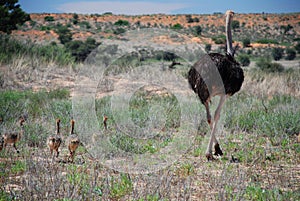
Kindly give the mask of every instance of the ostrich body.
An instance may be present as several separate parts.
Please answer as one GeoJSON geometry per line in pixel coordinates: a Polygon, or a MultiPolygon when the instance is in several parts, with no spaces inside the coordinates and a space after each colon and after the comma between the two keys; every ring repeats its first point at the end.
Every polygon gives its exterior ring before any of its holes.
{"type": "Polygon", "coordinates": [[[188,73],[188,80],[190,85],[193,90],[199,97],[202,103],[206,107],[207,119],[211,129],[211,135],[209,143],[206,152],[206,156],[209,161],[213,159],[212,151],[212,147],[214,143],[215,155],[224,155],[215,136],[217,124],[220,117],[221,109],[227,97],[232,95],[239,91],[241,87],[244,80],[244,76],[243,71],[238,62],[234,59],[234,55],[232,45],[231,27],[231,23],[234,13],[234,12],[230,10],[226,12],[226,31],[227,49],[227,53],[224,55],[217,53],[211,53],[202,57],[199,61],[195,63],[188,73]],[[217,108],[214,115],[214,119],[212,120],[209,108],[209,104],[212,97],[220,95],[220,100],[217,108]]]}
{"type": "Polygon", "coordinates": [[[1,146],[0,149],[1,151],[4,148],[6,148],[7,144],[13,144],[13,146],[17,152],[18,154],[19,152],[19,151],[16,146],[16,144],[21,138],[24,132],[24,126],[25,118],[21,117],[20,116],[19,122],[20,128],[21,126],[21,131],[18,132],[6,133],[2,136],[1,140],[1,144],[3,144],[3,146],[0,145],[1,146]]]}
{"type": "Polygon", "coordinates": [[[70,158],[72,163],[74,160],[75,155],[75,151],[76,151],[80,143],[80,141],[77,135],[75,134],[74,133],[74,126],[75,122],[72,118],[71,123],[71,128],[70,135],[67,140],[68,144],[69,156],[69,160],[70,158]]]}
{"type": "Polygon", "coordinates": [[[62,142],[62,139],[60,135],[60,119],[57,119],[56,122],[56,134],[49,137],[47,141],[48,146],[50,150],[50,154],[52,155],[54,150],[56,153],[56,157],[60,156],[59,155],[59,148],[62,142]]]}

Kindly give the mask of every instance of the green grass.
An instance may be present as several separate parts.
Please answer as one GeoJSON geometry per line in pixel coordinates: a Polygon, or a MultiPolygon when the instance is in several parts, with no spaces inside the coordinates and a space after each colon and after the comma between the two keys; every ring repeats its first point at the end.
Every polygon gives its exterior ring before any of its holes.
{"type": "Polygon", "coordinates": [[[0,201],[9,201],[13,200],[10,195],[10,194],[2,190],[0,190],[0,201]]]}
{"type": "MultiPolygon", "coordinates": [[[[97,164],[87,158],[82,146],[76,153],[80,153],[84,164],[75,163],[71,164],[53,163],[56,165],[47,167],[47,163],[43,163],[43,168],[37,169],[40,162],[27,163],[22,160],[0,162],[0,180],[4,180],[6,186],[11,181],[7,178],[25,174],[34,175],[38,178],[33,181],[46,182],[39,185],[46,185],[44,194],[51,192],[52,186],[48,187],[49,180],[41,181],[34,171],[39,170],[38,173],[46,172],[44,177],[48,179],[48,171],[55,175],[62,170],[66,173],[60,178],[61,186],[55,186],[55,190],[68,189],[67,193],[58,192],[61,198],[53,196],[59,200],[73,200],[88,199],[91,194],[95,199],[112,200],[121,200],[129,197],[133,200],[160,200],[171,195],[163,195],[162,191],[173,190],[172,195],[182,192],[192,193],[190,189],[184,187],[197,182],[198,178],[200,183],[204,181],[210,183],[210,188],[216,189],[214,184],[221,186],[218,173],[222,173],[225,184],[221,187],[226,198],[233,200],[299,200],[299,195],[294,191],[285,189],[285,186],[290,184],[288,179],[284,185],[281,180],[277,187],[268,188],[265,184],[266,180],[253,180],[254,177],[260,178],[258,172],[279,164],[292,166],[299,162],[300,145],[294,142],[295,135],[299,133],[300,127],[300,100],[297,96],[277,94],[269,97],[251,94],[241,91],[228,99],[222,111],[220,122],[224,123],[224,127],[217,132],[222,136],[220,143],[225,155],[221,160],[210,163],[203,163],[206,143],[203,147],[204,137],[200,135],[196,136],[195,143],[192,150],[183,155],[189,157],[189,161],[175,164],[181,164],[175,168],[166,168],[169,175],[165,182],[161,176],[156,181],[160,184],[152,184],[153,180],[141,179],[136,184],[137,178],[133,181],[134,176],[105,170],[101,163],[97,164]],[[144,194],[135,198],[133,194],[135,185],[144,183],[159,190],[146,190],[144,194]],[[241,182],[249,182],[248,186],[236,186],[231,183],[229,175],[235,178],[241,173],[236,174],[236,170],[241,171],[242,176],[241,182]],[[239,164],[229,164],[231,155],[239,159],[239,164]],[[74,194],[74,199],[67,196],[70,192],[74,194]],[[208,171],[210,176],[206,178],[208,171]],[[171,188],[165,187],[171,184],[171,188]],[[176,184],[183,185],[178,187],[176,184]]],[[[112,145],[126,152],[137,154],[155,154],[172,142],[174,132],[189,132],[187,128],[182,128],[180,124],[181,113],[186,106],[179,107],[178,99],[162,87],[159,94],[145,87],[136,91],[129,100],[129,112],[125,117],[130,118],[137,127],[144,129],[148,127],[148,122],[163,117],[164,127],[153,131],[151,139],[141,139],[132,137],[125,132],[117,128],[117,119],[115,113],[123,115],[122,111],[112,111],[111,98],[113,97],[108,96],[95,100],[96,112],[101,129],[103,129],[102,120],[103,114],[108,116],[109,129],[106,133],[112,145]],[[158,117],[159,113],[164,115],[158,117]]],[[[53,133],[55,118],[61,118],[63,132],[67,133],[70,119],[72,114],[72,104],[69,91],[64,89],[34,92],[30,91],[0,91],[0,114],[4,121],[0,128],[11,128],[19,116],[28,112],[29,120],[25,127],[25,135],[18,145],[28,144],[20,149],[23,150],[30,149],[29,153],[22,154],[20,158],[32,160],[33,154],[40,154],[40,150],[46,148],[45,140],[49,134],[53,133]]],[[[269,78],[262,73],[248,74],[254,82],[261,82],[269,78]]],[[[294,74],[285,72],[280,76],[286,76],[287,83],[297,83],[299,78],[294,74]]],[[[199,133],[208,135],[210,130],[204,119],[199,126],[199,133]]],[[[5,160],[9,160],[18,154],[1,152],[0,157],[5,160]]],[[[7,200],[12,198],[0,188],[0,199],[7,200]]],[[[205,109],[201,104],[201,115],[205,115],[205,109]]],[[[19,193],[25,196],[26,190],[19,193]]],[[[62,156],[67,148],[63,147],[62,156]]],[[[216,102],[212,100],[213,108],[216,102]]],[[[216,192],[215,198],[219,198],[216,192]]]]}
{"type": "Polygon", "coordinates": [[[112,177],[110,188],[110,194],[112,199],[119,199],[128,194],[133,190],[133,184],[129,176],[125,174],[121,174],[120,177],[121,178],[116,178],[112,177]]]}
{"type": "Polygon", "coordinates": [[[15,163],[11,166],[11,170],[10,170],[12,174],[18,174],[23,173],[26,169],[26,163],[23,161],[15,161],[15,163]]]}
{"type": "Polygon", "coordinates": [[[28,41],[26,42],[22,42],[4,35],[0,34],[0,64],[8,64],[13,63],[16,58],[29,57],[30,62],[37,61],[41,64],[50,63],[55,63],[62,66],[71,65],[74,63],[74,59],[68,51],[63,47],[56,45],[52,44],[48,45],[38,45],[28,41]]]}
{"type": "Polygon", "coordinates": [[[263,201],[267,200],[278,201],[293,200],[297,200],[300,198],[300,194],[297,195],[297,193],[290,191],[284,192],[281,190],[277,188],[267,189],[265,189],[259,186],[254,184],[246,187],[244,197],[246,200],[253,201],[263,201]]]}
{"type": "Polygon", "coordinates": [[[262,39],[260,39],[256,41],[256,43],[267,44],[278,44],[278,41],[274,39],[270,39],[264,38],[262,39]]]}
{"type": "MultiPolygon", "coordinates": [[[[300,104],[300,100],[291,96],[278,95],[269,100],[262,100],[260,101],[252,97],[248,97],[243,100],[246,104],[252,101],[251,107],[247,110],[243,109],[239,110],[239,114],[235,116],[230,116],[230,112],[227,114],[228,118],[226,121],[228,129],[229,128],[235,127],[240,129],[249,133],[257,133],[261,135],[270,137],[279,136],[290,136],[297,134],[300,129],[300,110],[296,106],[300,104]]],[[[234,102],[240,107],[248,107],[242,103],[243,102],[238,103],[234,102]]],[[[230,105],[230,108],[225,109],[230,110],[235,105],[230,105]]]]}
{"type": "Polygon", "coordinates": [[[72,102],[68,100],[70,94],[68,90],[64,89],[58,89],[47,92],[48,91],[31,92],[33,91],[13,91],[9,90],[0,92],[0,117],[4,120],[1,126],[7,130],[16,130],[15,125],[17,122],[19,117],[23,115],[27,115],[28,119],[24,127],[25,132],[20,143],[26,141],[28,146],[33,147],[40,147],[44,146],[46,137],[51,133],[54,133],[54,130],[49,130],[49,127],[44,125],[47,123],[54,124],[56,118],[61,118],[63,124],[68,123],[71,117],[72,102]]]}

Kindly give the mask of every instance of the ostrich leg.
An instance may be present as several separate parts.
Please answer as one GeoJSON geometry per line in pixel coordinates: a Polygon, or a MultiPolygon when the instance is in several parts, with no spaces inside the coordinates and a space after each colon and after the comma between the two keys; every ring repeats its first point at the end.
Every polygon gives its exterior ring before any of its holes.
{"type": "Polygon", "coordinates": [[[204,104],[206,109],[207,117],[207,121],[209,125],[211,130],[212,130],[212,124],[213,126],[212,122],[213,123],[211,120],[211,116],[209,108],[209,100],[207,100],[204,104]]]}
{"type": "Polygon", "coordinates": [[[215,133],[216,135],[217,126],[218,120],[219,122],[220,114],[221,110],[224,104],[226,99],[226,95],[221,95],[219,103],[214,115],[214,120],[212,124],[212,127],[210,139],[206,152],[206,156],[208,160],[212,160],[213,158],[212,152],[212,148],[213,142],[215,145],[215,155],[223,155],[223,154],[219,146],[219,144],[216,138],[215,133]]]}

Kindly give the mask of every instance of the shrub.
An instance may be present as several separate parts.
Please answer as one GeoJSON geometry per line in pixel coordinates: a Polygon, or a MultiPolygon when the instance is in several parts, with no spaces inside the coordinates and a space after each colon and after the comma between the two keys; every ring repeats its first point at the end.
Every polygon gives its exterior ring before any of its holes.
{"type": "Polygon", "coordinates": [[[211,50],[211,46],[212,48],[211,44],[205,44],[205,50],[206,52],[210,52],[211,50]]]}
{"type": "Polygon", "coordinates": [[[235,20],[233,20],[232,23],[231,27],[232,25],[232,29],[236,29],[240,28],[240,24],[239,21],[235,20]]]}
{"type": "Polygon", "coordinates": [[[199,36],[201,35],[202,31],[202,30],[201,26],[197,25],[199,26],[194,26],[193,30],[194,34],[194,35],[199,36]]]}
{"type": "MultiPolygon", "coordinates": [[[[90,29],[91,27],[90,23],[86,21],[83,21],[79,23],[79,26],[82,28],[90,29]]],[[[73,23],[74,23],[74,22],[73,21],[73,23]]]]}
{"type": "Polygon", "coordinates": [[[250,62],[250,59],[248,55],[246,54],[242,54],[238,55],[237,59],[241,64],[243,66],[249,66],[250,62]]]}
{"type": "Polygon", "coordinates": [[[258,68],[259,67],[262,71],[269,72],[280,72],[284,71],[284,67],[281,64],[277,63],[272,63],[270,59],[270,58],[261,57],[257,62],[256,64],[258,68]]]}
{"type": "Polygon", "coordinates": [[[214,44],[225,44],[226,42],[226,36],[224,35],[218,35],[220,36],[216,36],[211,39],[216,43],[214,44]]]}
{"type": "Polygon", "coordinates": [[[28,57],[33,59],[37,57],[40,62],[54,62],[60,65],[67,65],[74,62],[74,60],[71,55],[64,47],[58,46],[54,44],[44,45],[38,45],[30,42],[24,43],[15,39],[11,38],[8,36],[0,35],[0,63],[9,64],[7,63],[13,62],[14,58],[22,56],[23,57],[28,57]]]}
{"type": "Polygon", "coordinates": [[[187,24],[188,23],[193,23],[193,19],[191,15],[186,15],[187,24]]]}
{"type": "Polygon", "coordinates": [[[277,61],[281,59],[283,55],[283,51],[284,52],[282,48],[273,48],[272,51],[272,55],[274,60],[277,61]]]}
{"type": "Polygon", "coordinates": [[[170,28],[174,30],[179,30],[183,28],[183,26],[181,24],[177,23],[178,24],[175,24],[170,28]]]}
{"type": "Polygon", "coordinates": [[[251,43],[250,39],[248,38],[246,38],[242,40],[243,45],[244,49],[245,47],[249,47],[251,43]]]}
{"type": "Polygon", "coordinates": [[[300,53],[300,43],[299,42],[294,46],[296,47],[294,47],[297,52],[300,53]]]}
{"type": "Polygon", "coordinates": [[[266,44],[279,44],[277,40],[273,39],[269,39],[263,38],[265,39],[260,39],[256,41],[257,43],[266,44]]]}
{"type": "Polygon", "coordinates": [[[64,26],[58,26],[58,27],[55,32],[59,35],[58,39],[60,40],[61,44],[65,44],[71,41],[72,41],[72,34],[70,30],[69,31],[68,27],[64,26]]]}
{"type": "Polygon", "coordinates": [[[126,31],[126,29],[119,27],[118,28],[113,30],[113,32],[115,35],[119,35],[125,33],[126,31]]]}
{"type": "Polygon", "coordinates": [[[76,14],[73,14],[73,20],[72,20],[74,25],[78,24],[78,18],[79,18],[78,14],[74,13],[76,14]]]}
{"type": "Polygon", "coordinates": [[[196,17],[194,18],[193,19],[191,15],[186,15],[187,24],[188,23],[199,22],[199,18],[196,17]]]}
{"type": "Polygon", "coordinates": [[[78,40],[72,41],[66,44],[66,48],[70,51],[72,55],[75,59],[76,62],[83,62],[88,56],[91,52],[93,50],[100,44],[96,42],[95,39],[89,38],[84,42],[78,40]]]}
{"type": "Polygon", "coordinates": [[[283,29],[284,33],[285,34],[292,29],[293,29],[293,25],[292,27],[289,23],[287,26],[283,25],[279,28],[283,29]]]}
{"type": "Polygon", "coordinates": [[[286,50],[286,55],[285,59],[288,60],[294,60],[296,56],[296,51],[293,49],[289,48],[287,49],[286,50]]]}
{"type": "Polygon", "coordinates": [[[120,20],[122,19],[119,20],[114,23],[114,25],[119,26],[128,26],[131,24],[126,20],[120,20]]]}
{"type": "Polygon", "coordinates": [[[49,22],[54,21],[54,17],[52,16],[46,16],[45,15],[44,20],[49,22]]]}

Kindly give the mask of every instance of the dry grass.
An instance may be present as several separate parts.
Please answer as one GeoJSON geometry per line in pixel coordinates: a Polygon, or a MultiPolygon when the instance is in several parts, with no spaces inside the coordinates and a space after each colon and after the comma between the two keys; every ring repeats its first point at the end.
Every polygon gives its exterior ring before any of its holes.
{"type": "MultiPolygon", "coordinates": [[[[198,136],[190,150],[172,165],[157,172],[145,175],[120,173],[102,165],[102,162],[91,158],[82,145],[79,149],[73,164],[65,163],[68,153],[66,145],[61,146],[61,155],[56,161],[49,158],[48,149],[44,146],[38,148],[28,146],[26,141],[21,141],[24,145],[19,156],[11,149],[1,152],[0,163],[1,172],[0,179],[2,184],[0,188],[2,197],[9,199],[36,200],[48,199],[57,200],[110,200],[255,200],[259,199],[276,200],[299,200],[300,178],[299,144],[296,144],[295,136],[280,136],[264,133],[250,133],[244,132],[237,128],[231,127],[221,129],[219,133],[221,145],[226,154],[222,159],[212,162],[207,162],[203,156],[208,136],[198,136]],[[236,163],[230,162],[231,156],[238,158],[240,162],[236,163]],[[276,143],[271,139],[279,137],[280,141],[276,143]],[[286,140],[286,144],[281,144],[282,140],[286,140]]],[[[243,105],[239,113],[247,112],[247,103],[242,103],[241,100],[254,100],[252,107],[255,107],[255,102],[264,97],[269,96],[270,101],[274,95],[287,95],[297,98],[299,94],[299,72],[279,74],[265,74],[249,70],[246,74],[246,80],[241,92],[227,102],[237,101],[239,105],[243,105]],[[298,83],[291,87],[290,82],[298,83]],[[297,93],[291,94],[294,89],[297,93]]],[[[229,103],[226,107],[225,112],[231,107],[229,103]]],[[[28,135],[25,140],[31,140],[28,135]]],[[[47,127],[47,123],[43,126],[47,127]]]]}

